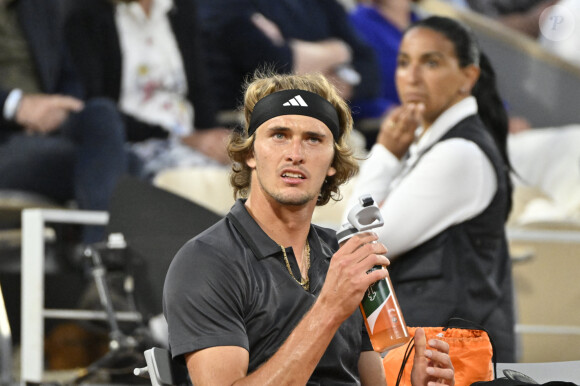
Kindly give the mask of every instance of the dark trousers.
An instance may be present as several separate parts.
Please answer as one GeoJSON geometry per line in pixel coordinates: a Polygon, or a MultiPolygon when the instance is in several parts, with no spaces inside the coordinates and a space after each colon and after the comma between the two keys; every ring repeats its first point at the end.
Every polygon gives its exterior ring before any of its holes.
{"type": "MultiPolygon", "coordinates": [[[[49,135],[28,135],[20,132],[10,136],[0,143],[0,189],[14,189],[40,193],[61,203],[74,200],[80,209],[93,210],[108,210],[110,198],[119,177],[127,171],[127,156],[124,145],[125,139],[123,123],[114,103],[105,99],[95,99],[87,102],[81,112],[73,114],[65,121],[57,133],[49,135]]],[[[104,234],[104,227],[86,227],[83,234],[83,242],[90,243],[103,240],[104,234]]]]}

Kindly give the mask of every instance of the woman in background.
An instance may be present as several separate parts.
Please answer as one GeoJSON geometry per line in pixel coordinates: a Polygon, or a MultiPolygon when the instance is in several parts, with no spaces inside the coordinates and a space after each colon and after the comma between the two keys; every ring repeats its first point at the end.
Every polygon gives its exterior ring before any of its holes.
{"type": "Polygon", "coordinates": [[[496,345],[499,362],[514,362],[514,319],[511,270],[504,225],[511,207],[510,165],[506,147],[509,120],[495,86],[495,74],[487,58],[482,54],[472,33],[459,22],[444,17],[431,17],[412,24],[404,34],[397,58],[396,84],[402,105],[391,112],[382,123],[380,132],[368,158],[363,164],[351,199],[356,201],[361,194],[370,193],[379,204],[386,224],[377,231],[381,241],[387,245],[391,262],[389,270],[407,323],[412,326],[444,325],[450,317],[461,317],[486,327],[496,345]]]}
{"type": "Polygon", "coordinates": [[[105,96],[116,101],[124,119],[128,141],[132,144],[131,148],[144,163],[145,176],[150,177],[167,168],[186,166],[217,166],[229,162],[225,146],[229,130],[216,127],[216,105],[205,67],[195,0],[77,0],[71,6],[66,25],[67,38],[73,57],[82,79],[88,97],[105,96]]]}

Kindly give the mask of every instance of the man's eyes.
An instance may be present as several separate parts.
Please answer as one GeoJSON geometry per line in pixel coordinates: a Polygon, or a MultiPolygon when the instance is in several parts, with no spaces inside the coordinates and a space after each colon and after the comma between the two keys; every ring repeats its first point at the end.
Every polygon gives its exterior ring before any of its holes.
{"type": "MultiPolygon", "coordinates": [[[[322,142],[322,138],[318,136],[309,136],[305,139],[309,142],[317,143],[322,142]]],[[[272,134],[272,137],[276,139],[284,139],[288,136],[286,134],[281,132],[277,132],[272,134]]]]}

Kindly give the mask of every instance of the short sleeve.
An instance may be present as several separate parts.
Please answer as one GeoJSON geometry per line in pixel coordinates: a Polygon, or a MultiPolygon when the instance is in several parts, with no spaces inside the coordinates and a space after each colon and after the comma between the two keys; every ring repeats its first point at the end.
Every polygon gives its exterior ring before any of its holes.
{"type": "Polygon", "coordinates": [[[220,255],[216,248],[194,239],[182,247],[175,257],[168,271],[165,282],[163,298],[163,305],[165,317],[168,323],[170,349],[174,357],[209,347],[220,346],[238,346],[249,349],[243,318],[245,285],[244,271],[231,266],[232,262],[220,255]]]}

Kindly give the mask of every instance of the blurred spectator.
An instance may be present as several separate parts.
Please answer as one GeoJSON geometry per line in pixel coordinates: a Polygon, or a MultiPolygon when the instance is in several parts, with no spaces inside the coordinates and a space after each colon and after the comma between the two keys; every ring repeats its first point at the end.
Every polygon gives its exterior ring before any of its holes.
{"type": "Polygon", "coordinates": [[[580,66],[580,1],[576,0],[561,0],[545,14],[540,22],[542,33],[539,40],[542,45],[552,52],[573,63],[580,66]]]}
{"type": "Polygon", "coordinates": [[[511,208],[510,163],[507,152],[508,118],[496,88],[495,73],[487,57],[481,53],[473,33],[460,23],[449,18],[429,17],[413,24],[405,33],[399,50],[395,79],[402,106],[392,110],[384,121],[369,157],[362,165],[347,208],[351,207],[362,194],[371,194],[383,213],[384,225],[377,230],[379,240],[387,246],[391,263],[389,270],[405,319],[409,325],[444,325],[451,316],[461,317],[484,326],[495,342],[499,361],[514,362],[514,318],[512,296],[511,268],[504,225],[511,208]],[[418,312],[422,305],[428,306],[428,311],[418,312]]]}
{"type": "Polygon", "coordinates": [[[483,1],[479,0],[444,0],[456,6],[470,9],[491,18],[495,19],[508,27],[519,31],[535,39],[539,34],[540,15],[548,7],[554,4],[557,0],[487,0],[483,1]]]}
{"type": "Polygon", "coordinates": [[[376,98],[363,100],[355,99],[352,104],[358,107],[357,119],[381,117],[387,110],[400,104],[394,81],[394,76],[397,60],[397,52],[405,29],[413,22],[420,18],[412,8],[412,0],[371,0],[369,1],[361,1],[351,12],[349,16],[352,25],[361,36],[374,50],[378,60],[380,72],[380,95],[376,98]]]}
{"type": "Polygon", "coordinates": [[[74,59],[79,69],[89,96],[106,96],[117,101],[125,122],[128,141],[132,143],[132,150],[144,161],[145,176],[150,177],[167,168],[186,166],[219,166],[228,162],[225,143],[229,130],[217,127],[213,90],[208,81],[200,38],[195,0],[143,0],[137,1],[80,0],[73,2],[67,21],[67,36],[74,59]]]}
{"type": "MultiPolygon", "coordinates": [[[[397,107],[400,103],[395,84],[395,71],[397,63],[397,52],[405,29],[412,23],[424,16],[414,7],[415,0],[367,0],[360,1],[358,6],[350,13],[350,20],[353,26],[361,36],[374,50],[379,62],[381,84],[380,97],[364,100],[356,100],[352,103],[359,109],[357,119],[372,118],[378,118],[387,113],[391,109],[397,107]]],[[[515,116],[509,118],[510,133],[529,129],[530,125],[525,117],[515,116]]],[[[367,136],[367,148],[373,147],[375,139],[367,136]]]]}
{"type": "MultiPolygon", "coordinates": [[[[69,63],[63,42],[60,6],[56,0],[14,0],[0,2],[0,105],[2,109],[0,119],[0,189],[13,189],[41,193],[63,204],[74,199],[80,209],[107,210],[110,197],[119,176],[126,171],[123,124],[113,103],[103,99],[92,99],[84,103],[80,98],[80,87],[69,63]]],[[[100,241],[104,235],[103,227],[87,227],[83,235],[84,242],[89,243],[100,241]]]]}
{"type": "Polygon", "coordinates": [[[517,173],[515,182],[518,187],[534,189],[537,194],[532,195],[529,201],[523,203],[522,211],[513,218],[516,222],[524,223],[538,221],[580,221],[580,124],[555,127],[537,128],[526,130],[509,136],[508,143],[511,161],[517,173]]]}
{"type": "Polygon", "coordinates": [[[327,76],[346,99],[372,98],[378,94],[378,70],[373,50],[360,40],[348,21],[345,9],[335,0],[281,0],[277,1],[263,0],[200,0],[200,10],[204,31],[210,44],[208,48],[211,52],[210,61],[221,110],[230,110],[240,106],[243,81],[258,68],[267,67],[279,73],[297,73],[320,72],[327,76]]]}

